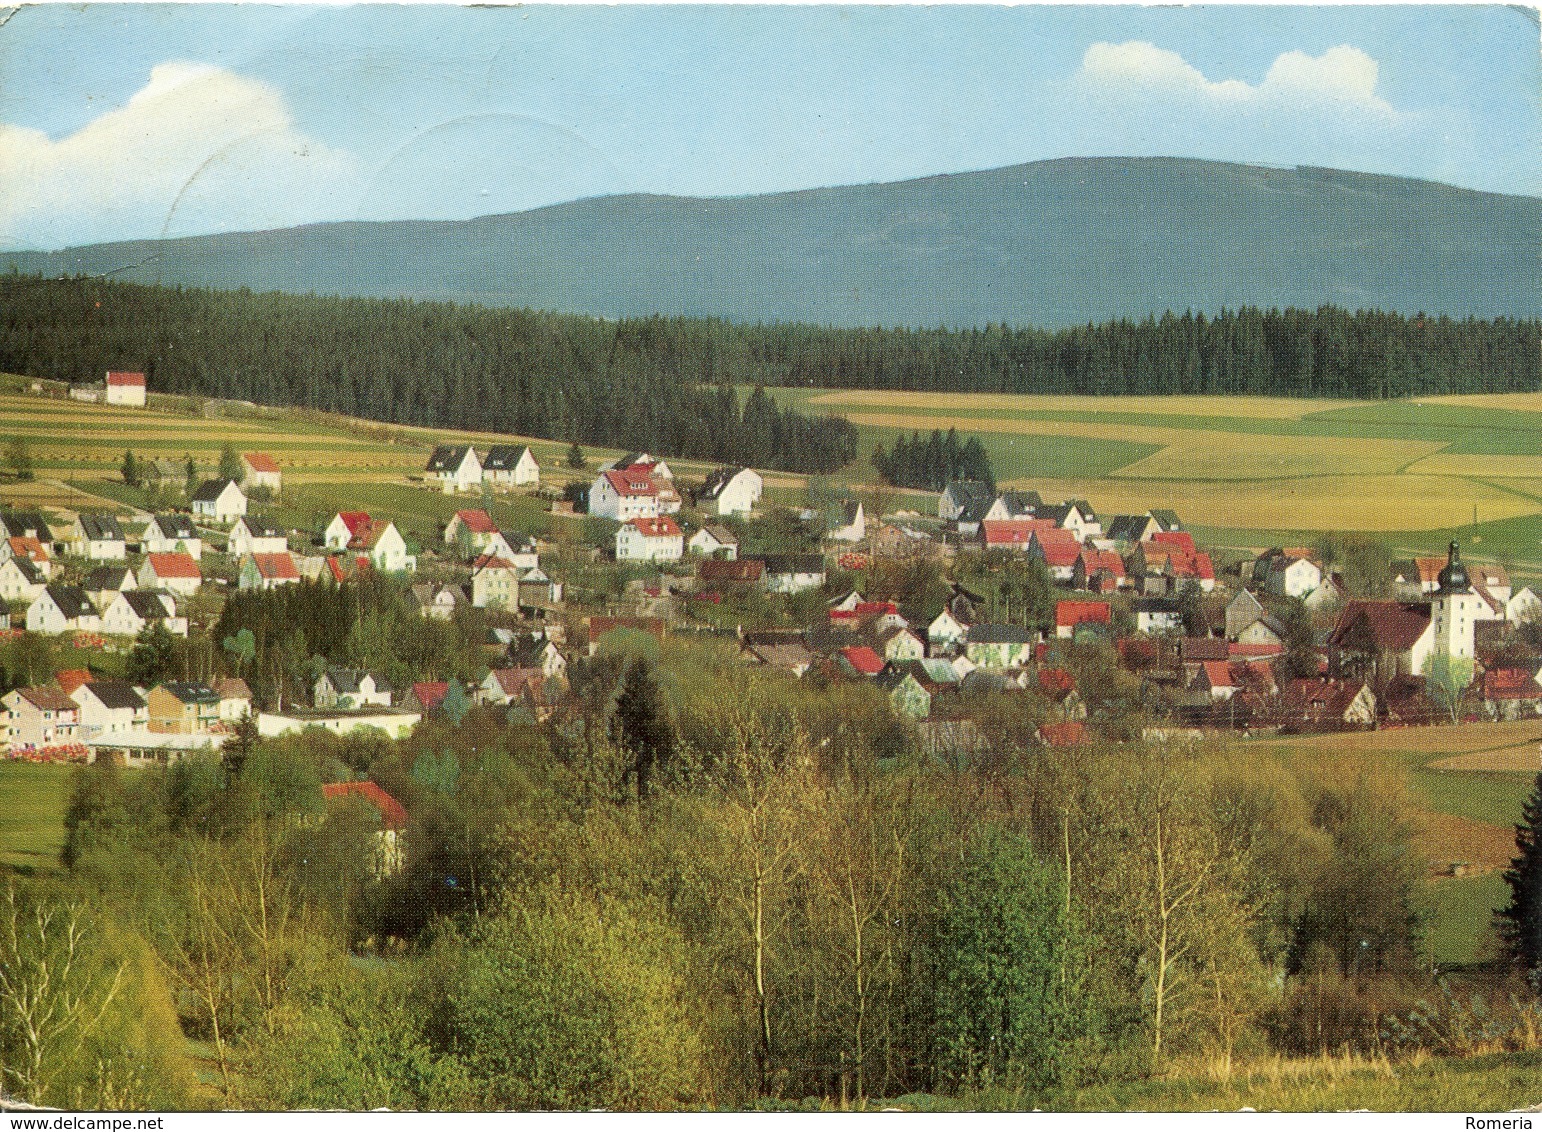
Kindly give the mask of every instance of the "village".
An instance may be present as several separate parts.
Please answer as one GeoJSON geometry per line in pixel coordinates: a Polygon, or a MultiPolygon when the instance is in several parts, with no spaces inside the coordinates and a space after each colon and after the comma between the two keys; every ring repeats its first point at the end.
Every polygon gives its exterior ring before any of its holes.
{"type": "MultiPolygon", "coordinates": [[[[40,761],[165,761],[220,746],[245,725],[266,738],[318,727],[343,736],[369,727],[397,739],[429,714],[479,705],[512,706],[541,721],[564,711],[568,663],[602,649],[609,634],[705,634],[735,641],[739,660],[799,679],[872,684],[930,753],[952,757],[986,743],[972,718],[982,695],[1019,695],[1040,744],[1063,747],[1101,738],[1297,733],[1530,716],[1542,713],[1542,656],[1533,630],[1542,602],[1498,565],[1463,562],[1457,545],[1351,578],[1318,547],[1276,547],[1221,555],[1197,544],[1178,514],[1156,505],[1142,514],[1099,515],[1086,500],[1053,501],[976,481],[954,481],[937,497],[936,514],[884,509],[884,496],[851,491],[809,507],[770,506],[756,470],[721,466],[699,481],[678,483],[666,460],[640,451],[608,461],[549,503],[555,515],[587,514],[584,543],[559,547],[496,523],[480,500],[541,489],[541,468],[527,445],[440,445],[425,463],[420,490],[466,499],[442,530],[407,532],[362,510],[341,509],[319,530],[282,529],[263,516],[283,492],[283,467],[267,452],[226,453],[218,476],[163,461],[162,475],[180,477],[187,506],[133,520],[109,512],[0,511],[0,589],[11,642],[35,636],[110,655],[211,631],[228,595],[293,586],[342,587],[366,575],[399,587],[406,604],[426,621],[476,623],[486,668],[469,681],[414,672],[405,680],[318,657],[304,702],[248,686],[240,643],[213,650],[205,671],[142,686],[79,665],[6,685],[0,722],[7,757],[40,761]]],[[[133,407],[144,405],[144,375],[115,373],[70,395],[133,407]]]]}

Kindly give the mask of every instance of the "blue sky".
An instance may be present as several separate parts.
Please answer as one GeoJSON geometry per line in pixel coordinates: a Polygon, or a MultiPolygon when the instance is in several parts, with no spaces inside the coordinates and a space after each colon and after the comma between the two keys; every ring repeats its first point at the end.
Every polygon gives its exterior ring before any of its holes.
{"type": "Polygon", "coordinates": [[[1165,155],[1345,168],[1426,178],[1489,191],[1542,195],[1542,74],[1536,13],[1499,6],[1249,7],[532,7],[510,8],[50,4],[22,8],[0,31],[0,247],[52,248],[102,240],[277,227],[324,220],[470,217],[615,192],[732,195],[887,180],[1066,156],[1165,155]]]}

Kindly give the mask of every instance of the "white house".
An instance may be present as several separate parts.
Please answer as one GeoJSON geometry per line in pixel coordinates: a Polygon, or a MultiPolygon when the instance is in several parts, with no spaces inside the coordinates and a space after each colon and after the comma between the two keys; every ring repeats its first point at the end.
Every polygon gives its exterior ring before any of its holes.
{"type": "Polygon", "coordinates": [[[286,552],[289,548],[286,533],[275,525],[256,517],[244,516],[235,522],[229,533],[227,552],[231,557],[239,557],[249,554],[276,554],[286,552]]]}
{"type": "Polygon", "coordinates": [[[518,602],[518,587],[521,571],[507,560],[493,555],[482,555],[471,565],[471,586],[472,606],[480,608],[514,609],[518,602]]]}
{"type": "Polygon", "coordinates": [[[618,561],[677,561],[684,556],[684,539],[682,530],[671,516],[632,519],[620,527],[615,536],[615,556],[618,561]]]}
{"type": "Polygon", "coordinates": [[[953,481],[947,485],[939,499],[938,518],[947,521],[956,521],[967,512],[976,511],[982,519],[993,505],[994,498],[989,486],[981,481],[953,481]]]}
{"type": "Polygon", "coordinates": [[[528,536],[508,531],[495,531],[486,539],[485,552],[505,559],[521,570],[532,570],[539,569],[539,552],[536,542],[528,536]]]}
{"type": "Polygon", "coordinates": [[[79,587],[60,585],[49,585],[40,593],[27,610],[26,627],[29,632],[55,634],[71,631],[95,631],[101,627],[99,614],[83,590],[79,587]]]}
{"type": "Polygon", "coordinates": [[[826,576],[823,558],[817,554],[765,555],[764,586],[771,593],[797,593],[824,585],[826,576]]]}
{"type": "Polygon", "coordinates": [[[1524,587],[1512,595],[1506,603],[1505,617],[1515,627],[1526,623],[1535,621],[1542,616],[1542,599],[1528,587],[1524,587]]]}
{"type": "Polygon", "coordinates": [[[319,677],[313,688],[313,703],[318,709],[359,708],[369,706],[392,707],[392,688],[384,678],[363,670],[331,667],[319,677]]]}
{"type": "Polygon", "coordinates": [[[75,555],[98,561],[121,561],[127,557],[126,540],[125,534],[116,516],[102,513],[80,513],[72,526],[69,538],[70,549],[75,555]]]}
{"type": "Polygon", "coordinates": [[[373,521],[367,512],[360,511],[338,512],[323,532],[323,544],[328,551],[339,552],[347,548],[356,535],[368,529],[373,521]]]}
{"type": "Polygon", "coordinates": [[[32,562],[25,558],[12,557],[0,561],[0,598],[8,602],[24,601],[29,603],[35,600],[47,584],[32,562]]]}
{"type": "Polygon", "coordinates": [[[927,636],[931,654],[934,656],[953,651],[964,643],[967,638],[969,627],[957,618],[945,607],[928,627],[927,636]]]}
{"type": "Polygon", "coordinates": [[[436,447],[426,466],[426,478],[440,486],[444,494],[453,494],[473,490],[481,485],[483,477],[483,468],[475,449],[467,445],[451,446],[443,445],[436,447]]]}
{"type": "Polygon", "coordinates": [[[81,584],[88,597],[98,609],[105,609],[107,604],[118,592],[135,589],[138,585],[134,572],[126,566],[97,567],[89,573],[81,584]]]}
{"type": "Polygon", "coordinates": [[[622,522],[638,518],[653,518],[661,515],[659,491],[650,472],[636,469],[602,471],[590,488],[588,505],[590,514],[622,522]]]}
{"type": "Polygon", "coordinates": [[[636,469],[648,472],[658,480],[673,480],[672,471],[664,461],[646,452],[630,452],[601,467],[601,471],[617,470],[622,471],[636,469]]]}
{"type": "Polygon", "coordinates": [[[160,620],[172,635],[187,636],[187,618],[176,616],[176,606],[173,597],[167,593],[142,589],[119,592],[101,613],[99,629],[104,633],[120,636],[136,636],[148,625],[160,620]]]}
{"type": "Polygon", "coordinates": [[[499,534],[498,527],[488,512],[482,509],[458,510],[447,524],[443,536],[444,545],[459,548],[468,556],[489,551],[489,543],[492,537],[499,534]]]}
{"type": "Polygon", "coordinates": [[[108,371],[106,375],[106,404],[133,407],[145,407],[147,398],[147,387],[145,374],[137,372],[108,371]]]}
{"type": "Polygon", "coordinates": [[[393,573],[414,571],[416,566],[416,557],[407,553],[406,541],[391,521],[374,521],[366,531],[355,535],[348,548],[366,556],[374,568],[380,571],[393,573]]]}
{"type": "Polygon", "coordinates": [[[1266,587],[1270,593],[1302,599],[1322,585],[1322,572],[1319,566],[1308,558],[1280,555],[1272,562],[1267,576],[1266,587]]]}
{"type": "Polygon", "coordinates": [[[141,567],[137,582],[141,587],[152,590],[161,589],[186,597],[191,597],[203,583],[199,564],[187,553],[150,553],[141,567]]]}
{"type": "Polygon", "coordinates": [[[12,750],[33,749],[71,744],[79,740],[79,708],[75,701],[55,687],[41,686],[15,689],[0,699],[4,712],[7,736],[12,750]]]}
{"type": "Polygon", "coordinates": [[[248,554],[241,559],[238,576],[238,588],[244,590],[256,589],[269,590],[285,585],[299,583],[303,579],[293,554],[286,552],[277,554],[248,554]]]}
{"type": "Polygon", "coordinates": [[[191,498],[191,507],[193,514],[222,524],[233,522],[247,513],[247,498],[234,480],[217,479],[202,483],[191,498]]]}
{"type": "Polygon", "coordinates": [[[708,476],[703,487],[696,497],[696,505],[707,512],[723,515],[750,513],[761,498],[763,487],[762,477],[752,469],[741,467],[724,467],[716,470],[708,476]]]}
{"type": "Polygon", "coordinates": [[[539,484],[540,470],[529,446],[495,445],[489,449],[486,459],[483,463],[483,478],[498,486],[531,486],[539,484]]]}
{"type": "Polygon", "coordinates": [[[241,485],[247,492],[256,487],[267,488],[275,497],[281,492],[281,469],[269,453],[246,453],[241,456],[242,475],[241,485]]]}
{"type": "Polygon", "coordinates": [[[457,608],[466,603],[466,597],[459,587],[445,584],[418,583],[410,587],[407,600],[410,607],[416,608],[423,618],[444,621],[451,621],[457,608]]]}
{"type": "Polygon", "coordinates": [[[1183,623],[1181,606],[1178,600],[1158,597],[1137,599],[1132,604],[1132,611],[1135,615],[1137,632],[1145,634],[1159,634],[1182,631],[1183,623]]]}
{"type": "Polygon", "coordinates": [[[695,532],[686,543],[691,554],[732,561],[737,559],[738,541],[732,532],[721,526],[707,525],[695,532]]]}
{"type": "Polygon", "coordinates": [[[120,734],[147,728],[149,720],[148,704],[143,695],[130,684],[122,681],[96,681],[78,685],[69,695],[79,708],[80,737],[83,741],[106,735],[120,734]]]}
{"type": "Polygon", "coordinates": [[[202,540],[189,517],[181,514],[163,514],[155,516],[147,526],[143,538],[143,550],[147,553],[165,553],[182,551],[188,554],[196,561],[201,560],[202,540]]]}

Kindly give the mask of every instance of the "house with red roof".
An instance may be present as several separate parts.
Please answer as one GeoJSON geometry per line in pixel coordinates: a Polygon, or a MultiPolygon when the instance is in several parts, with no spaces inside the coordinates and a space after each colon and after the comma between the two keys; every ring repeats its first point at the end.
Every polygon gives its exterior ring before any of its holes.
{"type": "Polygon", "coordinates": [[[655,562],[680,560],[684,554],[684,537],[682,529],[672,517],[666,515],[631,519],[623,523],[616,533],[614,541],[614,553],[617,561],[655,562]]]}
{"type": "Polygon", "coordinates": [[[344,804],[351,801],[363,803],[378,813],[381,827],[376,833],[376,842],[372,869],[377,878],[400,873],[405,863],[405,847],[403,839],[409,818],[406,810],[398,801],[373,781],[364,780],[322,784],[322,796],[329,806],[344,804]]]}
{"type": "Polygon", "coordinates": [[[1055,748],[1063,748],[1084,745],[1089,739],[1085,724],[1079,721],[1067,721],[1065,722],[1041,725],[1037,731],[1037,737],[1044,746],[1055,748]]]}
{"type": "Polygon", "coordinates": [[[370,515],[363,511],[347,511],[336,514],[323,533],[323,543],[326,549],[333,552],[345,551],[356,536],[370,527],[372,522],[370,515]]]}
{"type": "Polygon", "coordinates": [[[1538,683],[1537,677],[1542,674],[1526,668],[1496,667],[1484,672],[1481,686],[1484,704],[1490,716],[1497,719],[1514,720],[1527,716],[1542,714],[1542,684],[1538,683]]]}
{"type": "Polygon", "coordinates": [[[459,548],[464,555],[469,557],[478,552],[487,550],[492,539],[500,534],[497,525],[488,512],[482,509],[463,509],[456,512],[446,526],[443,535],[443,541],[446,546],[459,548]]]}
{"type": "Polygon", "coordinates": [[[439,709],[448,693],[449,685],[447,681],[414,682],[403,700],[402,706],[410,710],[419,710],[425,715],[439,709]]]}
{"type": "Polygon", "coordinates": [[[628,630],[648,633],[662,643],[665,635],[665,623],[661,618],[649,617],[597,616],[589,617],[587,632],[590,656],[595,653],[602,638],[606,635],[617,630],[628,630]]]}
{"type": "Polygon", "coordinates": [[[270,454],[259,452],[243,453],[241,457],[242,476],[240,481],[243,489],[249,492],[254,488],[260,487],[269,490],[276,498],[281,491],[281,468],[270,454]]]}
{"type": "Polygon", "coordinates": [[[1376,722],[1377,702],[1375,695],[1364,681],[1304,678],[1288,680],[1280,691],[1273,715],[1284,728],[1304,730],[1338,730],[1350,727],[1369,727],[1376,722]]]}
{"type": "Polygon", "coordinates": [[[1067,583],[1071,582],[1076,564],[1082,554],[1082,544],[1074,531],[1054,528],[1033,532],[1027,551],[1028,558],[1043,562],[1052,580],[1067,583]]]}
{"type": "Polygon", "coordinates": [[[1026,551],[1035,532],[1058,530],[1054,519],[1004,519],[999,520],[984,520],[979,524],[982,543],[985,550],[1004,549],[1026,551]]]}
{"type": "Polygon", "coordinates": [[[865,645],[845,647],[839,650],[837,656],[842,669],[852,675],[864,677],[875,677],[884,669],[886,661],[871,648],[865,645]]]}
{"type": "Polygon", "coordinates": [[[198,563],[187,552],[163,552],[147,554],[136,581],[141,588],[152,590],[164,590],[187,597],[192,596],[202,584],[201,570],[198,563]]]}
{"type": "Polygon", "coordinates": [[[1078,626],[1089,625],[1111,626],[1111,608],[1108,602],[1066,600],[1057,602],[1055,612],[1056,636],[1062,638],[1072,638],[1078,626]]]}
{"type": "Polygon", "coordinates": [[[244,590],[253,589],[270,590],[280,586],[299,583],[302,579],[296,560],[290,552],[278,553],[247,554],[242,560],[239,572],[238,588],[244,590]]]}
{"type": "Polygon", "coordinates": [[[1426,663],[1435,649],[1435,633],[1429,604],[1422,602],[1352,600],[1346,604],[1327,640],[1330,664],[1334,672],[1371,679],[1379,690],[1401,677],[1422,678],[1426,663]]]}
{"type": "Polygon", "coordinates": [[[655,518],[663,513],[659,489],[653,478],[652,465],[637,465],[623,469],[614,469],[602,472],[591,485],[588,502],[590,514],[622,522],[638,518],[655,518]]]}
{"type": "Polygon", "coordinates": [[[1130,585],[1124,562],[1120,555],[1112,550],[1100,550],[1084,544],[1072,569],[1071,584],[1074,589],[1098,593],[1109,593],[1130,585]]]}
{"type": "Polygon", "coordinates": [[[147,400],[147,386],[145,374],[141,372],[110,371],[105,374],[106,404],[130,407],[145,407],[147,400]]]}

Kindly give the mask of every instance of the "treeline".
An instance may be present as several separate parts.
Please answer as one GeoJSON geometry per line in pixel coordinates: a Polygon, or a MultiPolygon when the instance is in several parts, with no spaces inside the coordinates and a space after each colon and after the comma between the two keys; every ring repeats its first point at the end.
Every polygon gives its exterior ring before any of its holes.
{"type": "MultiPolygon", "coordinates": [[[[78,1107],[635,1109],[866,1102],[925,1090],[1019,1107],[1068,1107],[1081,1087],[1195,1069],[1229,1072],[1281,1053],[1460,1051],[1461,1034],[1431,1014],[1416,812],[1394,766],[1336,752],[1286,760],[1214,746],[1167,747],[1131,742],[1048,751],[1032,735],[1051,707],[1031,694],[986,693],[968,705],[984,745],[923,757],[917,737],[870,684],[791,679],[731,663],[731,646],[632,636],[572,665],[573,702],[544,724],[503,708],[477,708],[458,726],[431,720],[404,741],[311,734],[127,775],[103,765],[80,772],[67,816],[67,884],[21,886],[14,934],[0,931],[0,962],[25,975],[78,938],[78,975],[44,991],[89,1004],[90,1027],[0,1027],[0,1059],[23,1098],[78,1107]],[[370,778],[406,808],[401,871],[377,877],[379,817],[364,804],[323,803],[321,783],[356,776],[370,778]],[[197,1084],[177,1027],[205,1049],[213,1076],[197,1084]]],[[[1072,645],[1065,658],[1097,715],[1121,697],[1095,676],[1113,662],[1104,647],[1072,645]]],[[[1520,1043],[1535,1014],[1518,982],[1518,1001],[1485,1009],[1484,1049],[1520,1043]]]]}
{"type": "Polygon", "coordinates": [[[399,424],[504,432],[817,474],[833,472],[856,456],[856,428],[841,417],[805,415],[765,399],[742,412],[738,393],[713,376],[716,330],[688,353],[656,338],[647,326],[525,311],[491,310],[440,303],[157,288],[102,280],[47,280],[13,275],[0,278],[0,370],[74,382],[99,381],[109,369],[144,370],[150,391],[310,408],[399,424]]]}
{"type": "Polygon", "coordinates": [[[898,486],[940,492],[952,481],[965,480],[985,482],[994,493],[996,481],[993,468],[982,443],[976,435],[961,443],[954,428],[945,434],[936,429],[924,440],[917,431],[908,440],[903,436],[898,437],[887,451],[879,444],[871,458],[875,467],[888,483],[898,486]]]}

